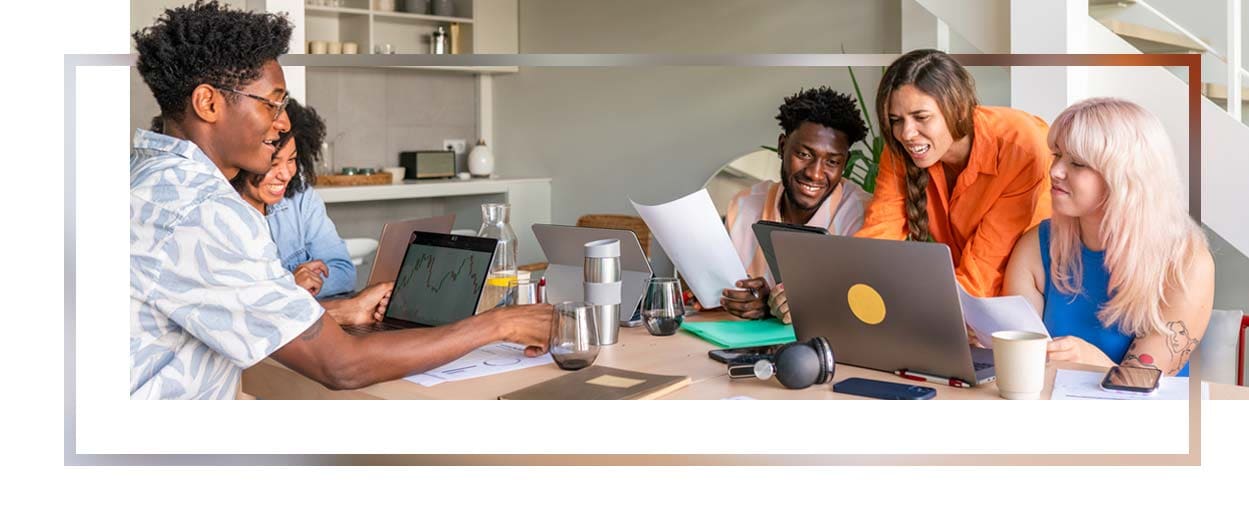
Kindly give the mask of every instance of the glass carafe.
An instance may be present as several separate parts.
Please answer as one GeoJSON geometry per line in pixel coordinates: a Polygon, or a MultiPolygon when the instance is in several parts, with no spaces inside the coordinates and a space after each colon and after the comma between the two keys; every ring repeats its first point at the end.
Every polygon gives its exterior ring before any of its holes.
{"type": "Polygon", "coordinates": [[[482,225],[477,236],[493,238],[498,241],[478,307],[479,312],[491,309],[499,304],[507,293],[509,284],[517,280],[517,238],[509,223],[510,208],[508,204],[493,203],[482,205],[482,225]]]}

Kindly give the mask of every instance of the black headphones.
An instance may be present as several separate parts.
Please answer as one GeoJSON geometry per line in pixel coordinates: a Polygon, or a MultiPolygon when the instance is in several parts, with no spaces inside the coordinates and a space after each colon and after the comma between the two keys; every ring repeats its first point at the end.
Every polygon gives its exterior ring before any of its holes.
{"type": "Polygon", "coordinates": [[[823,337],[815,337],[809,340],[796,342],[783,345],[773,354],[732,360],[727,367],[730,378],[755,378],[766,380],[775,375],[778,381],[788,389],[803,389],[815,384],[824,384],[832,380],[835,370],[834,356],[828,341],[823,337]]]}

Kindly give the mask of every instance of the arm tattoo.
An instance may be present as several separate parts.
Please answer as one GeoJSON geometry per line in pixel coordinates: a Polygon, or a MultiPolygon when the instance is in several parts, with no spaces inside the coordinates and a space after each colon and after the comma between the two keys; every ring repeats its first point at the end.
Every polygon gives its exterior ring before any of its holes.
{"type": "Polygon", "coordinates": [[[324,316],[316,321],[306,330],[300,335],[299,339],[307,341],[316,339],[319,335],[323,328],[323,324],[324,316]]]}
{"type": "Polygon", "coordinates": [[[1130,364],[1138,366],[1159,369],[1154,363],[1154,359],[1153,356],[1147,353],[1137,354],[1129,351],[1125,356],[1121,364],[1127,365],[1130,364]]]}
{"type": "Polygon", "coordinates": [[[1175,321],[1166,323],[1171,332],[1167,339],[1168,348],[1174,361],[1178,358],[1179,360],[1172,375],[1178,372],[1187,362],[1191,354],[1200,342],[1199,338],[1191,337],[1185,325],[1182,321],[1175,321]]]}

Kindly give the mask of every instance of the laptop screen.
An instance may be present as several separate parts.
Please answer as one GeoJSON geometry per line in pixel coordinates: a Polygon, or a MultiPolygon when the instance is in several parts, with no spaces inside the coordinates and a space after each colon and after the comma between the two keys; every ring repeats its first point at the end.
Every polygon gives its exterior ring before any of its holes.
{"type": "Polygon", "coordinates": [[[430,326],[447,324],[472,316],[475,312],[494,252],[497,240],[493,239],[415,231],[412,236],[397,276],[385,317],[430,326]]]}

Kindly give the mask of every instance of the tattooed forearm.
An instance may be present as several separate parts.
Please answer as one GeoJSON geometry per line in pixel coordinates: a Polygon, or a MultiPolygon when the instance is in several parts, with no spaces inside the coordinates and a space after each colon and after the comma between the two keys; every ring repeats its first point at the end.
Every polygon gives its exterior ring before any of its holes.
{"type": "Polygon", "coordinates": [[[1175,362],[1175,367],[1170,374],[1175,375],[1186,364],[1189,358],[1200,342],[1199,338],[1190,336],[1189,332],[1185,324],[1181,321],[1174,321],[1166,324],[1171,331],[1167,338],[1168,348],[1172,355],[1172,361],[1175,362]]]}
{"type": "Polygon", "coordinates": [[[317,338],[323,329],[323,322],[324,316],[316,321],[306,330],[300,335],[300,340],[313,340],[317,338]]]}

